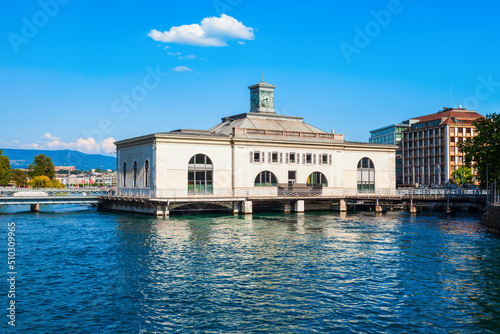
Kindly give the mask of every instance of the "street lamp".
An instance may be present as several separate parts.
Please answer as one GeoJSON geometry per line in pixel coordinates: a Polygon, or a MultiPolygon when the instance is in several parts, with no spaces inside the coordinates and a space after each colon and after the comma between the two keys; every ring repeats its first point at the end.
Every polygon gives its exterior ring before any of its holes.
{"type": "Polygon", "coordinates": [[[487,208],[489,204],[489,185],[488,168],[488,164],[486,164],[486,177],[487,193],[487,208]]]}

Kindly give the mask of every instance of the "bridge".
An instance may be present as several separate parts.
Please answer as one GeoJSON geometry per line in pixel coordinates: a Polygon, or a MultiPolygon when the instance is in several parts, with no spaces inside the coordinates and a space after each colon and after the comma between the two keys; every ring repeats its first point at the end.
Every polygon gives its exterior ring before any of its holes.
{"type": "Polygon", "coordinates": [[[72,204],[98,204],[102,196],[113,194],[115,190],[110,190],[106,188],[93,188],[51,189],[47,188],[39,189],[32,189],[22,188],[18,189],[12,188],[0,188],[0,205],[30,205],[32,211],[39,211],[39,205],[72,204]]]}

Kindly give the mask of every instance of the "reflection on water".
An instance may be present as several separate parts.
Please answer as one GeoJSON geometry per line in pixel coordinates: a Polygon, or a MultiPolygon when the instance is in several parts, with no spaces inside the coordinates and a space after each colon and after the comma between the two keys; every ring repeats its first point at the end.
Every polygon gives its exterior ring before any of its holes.
{"type": "Polygon", "coordinates": [[[316,332],[496,332],[500,316],[500,239],[483,229],[478,216],[458,215],[454,217],[422,214],[415,216],[395,212],[379,215],[373,213],[351,214],[328,213],[302,214],[266,214],[239,216],[175,216],[165,219],[104,213],[90,210],[61,213],[55,208],[52,212],[0,214],[3,228],[1,238],[5,237],[7,222],[15,221],[19,239],[18,251],[20,260],[18,331],[42,333],[137,332],[260,332],[271,333],[316,332]]]}

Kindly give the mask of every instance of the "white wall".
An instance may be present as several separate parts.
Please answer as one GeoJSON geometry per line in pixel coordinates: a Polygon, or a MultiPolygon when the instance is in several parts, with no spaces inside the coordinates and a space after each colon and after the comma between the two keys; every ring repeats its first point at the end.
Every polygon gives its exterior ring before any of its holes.
{"type": "Polygon", "coordinates": [[[157,193],[168,194],[178,194],[179,196],[187,194],[188,182],[188,162],[195,154],[205,154],[212,160],[213,166],[213,183],[214,194],[216,195],[221,191],[229,191],[232,187],[231,173],[232,167],[232,159],[230,142],[228,141],[224,144],[213,144],[212,142],[206,141],[205,143],[201,142],[175,142],[157,142],[156,155],[157,153],[157,167],[156,171],[157,193]]]}
{"type": "Polygon", "coordinates": [[[360,159],[367,157],[372,160],[375,166],[375,191],[395,190],[395,151],[360,146],[343,148],[321,147],[317,148],[309,147],[295,148],[291,145],[278,143],[273,146],[246,142],[235,145],[234,150],[235,154],[234,189],[232,176],[233,162],[232,153],[233,149],[229,140],[218,140],[214,141],[203,139],[162,140],[158,139],[154,150],[153,143],[118,149],[118,186],[123,187],[122,167],[125,160],[127,164],[127,187],[133,187],[133,163],[137,160],[138,166],[137,187],[144,187],[144,161],[149,158],[150,164],[150,182],[151,188],[156,190],[156,197],[181,196],[188,196],[188,162],[195,154],[204,154],[211,158],[214,167],[213,174],[213,183],[214,195],[223,196],[237,195],[244,196],[248,191],[255,192],[264,196],[275,194],[275,189],[262,189],[267,187],[252,190],[247,188],[254,188],[254,180],[260,172],[268,170],[275,174],[279,183],[288,183],[288,171],[296,171],[296,183],[305,184],[309,175],[314,172],[322,172],[327,178],[329,191],[357,190],[357,165],[360,159]],[[264,162],[250,162],[250,152],[260,151],[264,156],[264,162]],[[308,153],[316,155],[316,162],[303,164],[303,156],[308,153]],[[296,163],[286,163],[286,153],[296,152],[296,163]],[[271,163],[268,155],[273,152],[278,152],[278,163],[271,163]],[[329,155],[328,164],[322,164],[321,157],[322,153],[329,155]],[[282,162],[279,161],[279,153],[282,153],[282,162]],[[300,155],[300,163],[297,163],[297,155],[300,155]]]}
{"type": "Polygon", "coordinates": [[[394,190],[396,186],[395,173],[395,152],[390,153],[386,151],[377,151],[365,149],[363,150],[348,150],[344,151],[344,184],[347,189],[357,189],[357,165],[360,160],[365,157],[369,158],[373,161],[375,169],[375,191],[394,190]]]}
{"type": "Polygon", "coordinates": [[[270,171],[274,173],[278,179],[278,183],[288,183],[288,171],[296,171],[296,183],[300,183],[305,184],[310,174],[317,171],[322,173],[326,176],[329,187],[335,185],[335,179],[336,175],[333,160],[334,156],[332,151],[327,149],[302,149],[264,146],[253,146],[237,145],[235,148],[235,163],[236,167],[235,174],[235,187],[253,187],[256,176],[263,171],[270,171]],[[264,162],[250,162],[250,152],[258,151],[265,155],[264,162]],[[278,158],[280,153],[282,154],[282,162],[274,163],[269,161],[269,153],[278,152],[278,158]],[[316,155],[316,162],[303,164],[303,155],[308,153],[316,155]],[[320,154],[332,155],[332,164],[322,164],[320,154]],[[286,154],[291,152],[296,153],[296,163],[286,163],[286,154]],[[300,154],[300,163],[297,163],[297,155],[300,154]]]}
{"type": "Polygon", "coordinates": [[[153,144],[144,144],[132,147],[123,148],[117,149],[117,158],[118,164],[117,177],[118,187],[124,187],[123,182],[123,163],[126,162],[126,174],[127,172],[126,188],[133,188],[134,161],[137,161],[137,187],[141,188],[145,187],[145,171],[144,166],[146,160],[149,160],[150,188],[154,188],[154,180],[153,175],[154,171],[153,144]]]}

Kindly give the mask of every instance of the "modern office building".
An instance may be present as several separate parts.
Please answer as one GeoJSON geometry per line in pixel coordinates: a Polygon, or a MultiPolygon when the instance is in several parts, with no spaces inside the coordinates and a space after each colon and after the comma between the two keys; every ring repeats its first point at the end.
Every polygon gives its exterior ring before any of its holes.
{"type": "Polygon", "coordinates": [[[431,185],[443,185],[447,183],[455,170],[464,164],[464,154],[459,148],[457,144],[476,135],[475,128],[472,124],[474,120],[483,116],[474,111],[458,108],[446,108],[436,113],[419,117],[413,118],[414,123],[404,132],[402,144],[403,150],[403,183],[408,184],[431,185]]]}
{"type": "Polygon", "coordinates": [[[190,130],[184,129],[116,141],[117,151],[118,193],[134,195],[149,192],[154,197],[165,199],[177,196],[277,196],[278,189],[295,185],[318,190],[322,195],[361,191],[389,191],[395,189],[395,152],[397,146],[345,141],[342,134],[324,131],[303,121],[302,117],[279,115],[274,112],[274,85],[263,82],[250,86],[250,112],[222,118],[222,122],[206,130],[190,130]]]}
{"type": "Polygon", "coordinates": [[[417,122],[414,120],[407,120],[398,124],[394,124],[390,125],[370,131],[370,135],[369,142],[379,144],[386,144],[397,145],[398,147],[396,151],[395,169],[396,171],[396,184],[399,185],[403,184],[403,173],[402,150],[401,143],[404,131],[410,127],[410,124],[417,122]]]}

